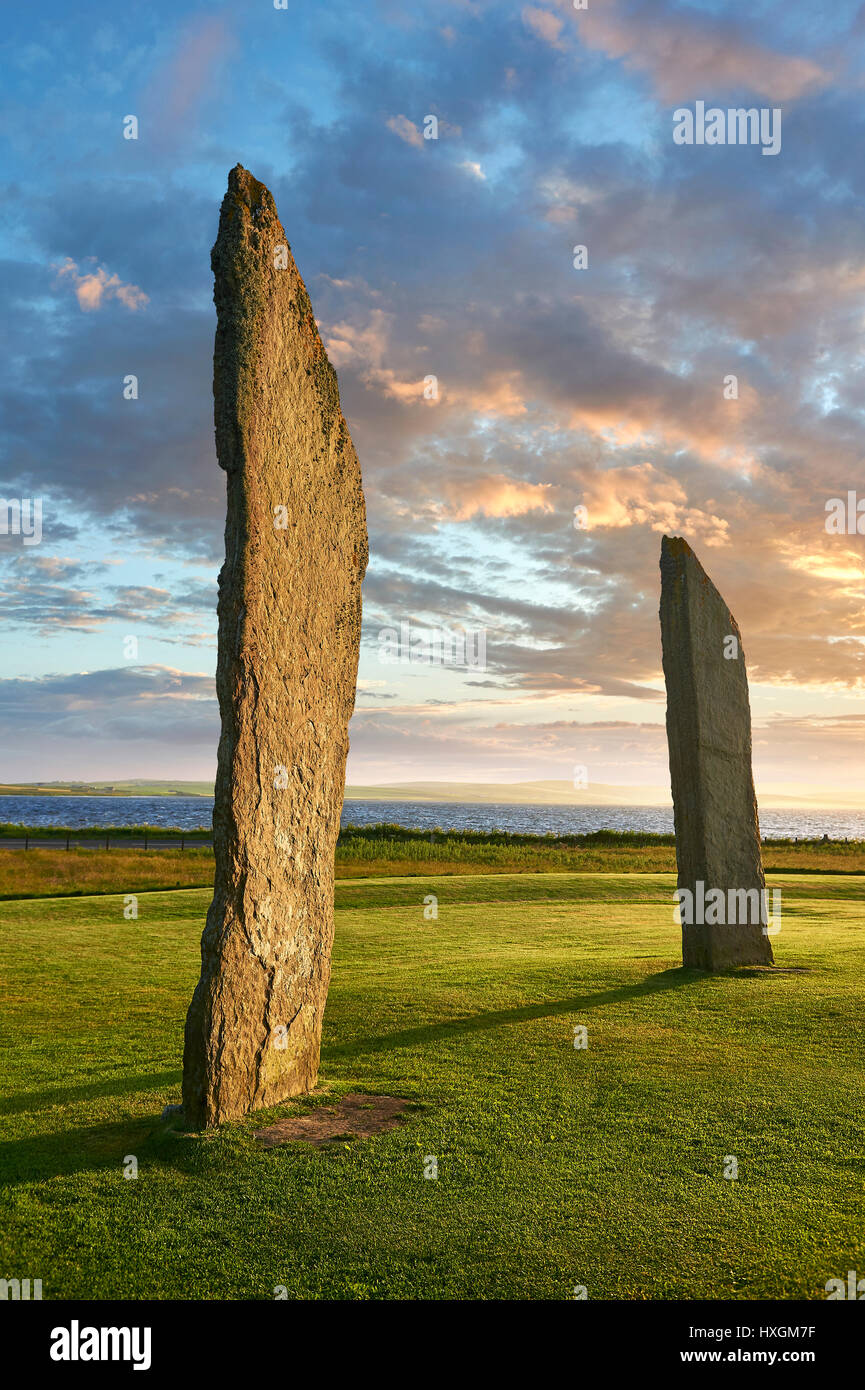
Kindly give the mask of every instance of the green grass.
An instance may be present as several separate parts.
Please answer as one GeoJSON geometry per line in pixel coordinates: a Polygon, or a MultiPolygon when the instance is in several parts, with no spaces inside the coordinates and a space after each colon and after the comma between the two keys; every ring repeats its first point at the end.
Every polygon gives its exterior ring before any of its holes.
{"type": "Polygon", "coordinates": [[[174,782],[168,781],[148,781],[141,778],[112,783],[72,782],[52,782],[37,784],[0,784],[0,795],[31,796],[35,795],[56,796],[60,795],[133,796],[157,795],[162,796],[199,796],[207,797],[213,795],[213,783],[209,781],[174,782]]]}
{"type": "Polygon", "coordinates": [[[179,847],[182,840],[191,844],[211,839],[211,829],[190,829],[184,830],[147,824],[74,827],[54,826],[33,826],[22,823],[5,822],[0,824],[0,839],[21,839],[28,835],[31,839],[54,840],[62,844],[69,836],[73,845],[80,840],[90,841],[108,838],[112,844],[129,839],[142,839],[146,834],[152,839],[160,842],[176,841],[179,847]]]}
{"type": "MultiPolygon", "coordinates": [[[[823,1298],[826,1279],[865,1267],[863,1075],[863,878],[798,874],[771,881],[784,892],[782,931],[773,941],[779,965],[806,966],[806,974],[705,976],[680,970],[670,874],[559,874],[344,881],[339,884],[334,970],[325,1023],[321,1084],[330,1098],[350,1090],[403,1095],[415,1105],[402,1128],[369,1140],[258,1151],[247,1121],[203,1138],[180,1136],[159,1120],[162,1105],[179,1100],[183,1017],[198,971],[198,942],[209,890],[142,893],[137,921],[124,921],[122,898],[112,896],[7,902],[0,907],[0,972],[3,1012],[0,1273],[42,1279],[44,1298],[270,1298],[281,1284],[292,1298],[567,1298],[582,1283],[592,1299],[823,1298]],[[739,1181],[722,1178],[725,1154],[739,1158],[739,1181]],[[439,1179],[423,1179],[425,1155],[438,1156],[439,1179]],[[438,896],[438,920],[424,920],[422,899],[438,896]],[[587,1025],[589,1049],[574,1050],[573,1028],[587,1025]],[[123,1180],[123,1159],[138,1156],[139,1177],[123,1180]]],[[[267,1113],[270,1117],[321,1102],[321,1096],[267,1113]]]]}

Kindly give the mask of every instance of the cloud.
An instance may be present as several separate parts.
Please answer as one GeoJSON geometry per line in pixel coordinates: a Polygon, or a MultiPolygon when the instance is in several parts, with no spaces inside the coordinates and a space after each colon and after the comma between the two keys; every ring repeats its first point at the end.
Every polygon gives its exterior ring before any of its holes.
{"type": "Polygon", "coordinates": [[[207,97],[215,95],[220,69],[233,48],[233,38],[225,19],[218,15],[198,15],[186,24],[179,35],[176,48],[153,74],[142,97],[142,106],[146,119],[142,137],[152,141],[157,148],[176,147],[195,133],[195,113],[207,97]]]}
{"type": "Polygon", "coordinates": [[[555,508],[549,497],[549,486],[497,475],[485,477],[478,477],[460,482],[449,480],[445,486],[446,497],[441,505],[440,514],[454,521],[465,521],[478,515],[497,518],[521,516],[536,510],[551,511],[555,508]]]}
{"type": "Polygon", "coordinates": [[[424,140],[422,133],[416,125],[404,115],[401,114],[395,117],[389,117],[386,122],[386,126],[401,139],[406,143],[417,148],[423,148],[424,140]]]}
{"type": "Polygon", "coordinates": [[[215,751],[219,725],[213,677],[157,665],[124,667],[38,677],[0,680],[0,723],[15,739],[45,738],[46,742],[88,740],[124,743],[129,740],[179,745],[188,741],[215,751]]]}
{"type": "MultiPolygon", "coordinates": [[[[862,696],[864,642],[860,538],[826,536],[824,500],[860,486],[865,390],[865,279],[860,237],[865,165],[851,156],[865,138],[860,73],[832,82],[850,20],[839,10],[824,21],[819,49],[805,12],[766,6],[739,24],[732,13],[670,3],[573,6],[540,0],[525,11],[483,3],[452,10],[450,36],[360,6],[339,14],[307,6],[290,46],[262,42],[256,21],[231,16],[232,31],[144,22],[133,48],[119,35],[106,52],[64,29],[74,59],[60,70],[50,48],[38,89],[13,80],[6,97],[19,134],[10,155],[10,213],[0,283],[16,331],[0,341],[0,383],[7,494],[46,497],[39,566],[2,536],[4,616],[16,661],[99,662],[119,623],[177,644],[177,667],[197,665],[196,642],[212,642],[212,584],[222,556],[225,492],[213,449],[211,248],[227,170],[239,157],[272,188],[339,376],[340,397],[363,468],[373,558],[365,588],[365,664],[376,624],[403,617],[486,628],[490,671],[369,688],[389,717],[352,735],[357,752],[410,759],[441,751],[448,712],[461,705],[446,751],[469,777],[493,722],[524,723],[525,749],[511,733],[489,743],[489,764],[543,762],[553,714],[589,720],[612,707],[663,720],[657,613],[659,533],[679,531],[692,541],[742,626],[758,723],[769,702],[830,713],[862,696]],[[674,150],[665,102],[723,96],[725,87],[784,102],[784,158],[766,162],[749,149],[674,150]],[[441,130],[466,146],[429,142],[421,159],[422,110],[434,102],[441,130]],[[142,107],[141,142],[122,142],[115,113],[142,107]],[[45,296],[45,265],[59,264],[64,294],[45,296]],[[127,370],[139,376],[140,400],[124,402],[120,382],[127,370]],[[86,561],[109,551],[123,558],[122,576],[86,561]],[[580,81],[568,81],[558,44],[572,50],[580,81]],[[589,246],[589,269],[573,269],[574,244],[589,246]],[[589,530],[573,530],[575,505],[587,505],[589,530]],[[738,400],[723,398],[727,374],[738,376],[738,400]],[[231,81],[219,82],[220,62],[232,50],[231,81]],[[143,313],[139,287],[160,286],[143,313]]],[[[625,719],[605,736],[623,768],[641,740],[625,719]]],[[[831,727],[808,729],[810,759],[831,727]]]]}
{"type": "Polygon", "coordinates": [[[216,609],[216,586],[205,583],[190,584],[170,590],[150,585],[121,585],[106,583],[106,564],[27,552],[7,558],[0,580],[0,598],[5,626],[52,636],[66,630],[92,634],[116,622],[161,641],[184,641],[194,646],[214,643],[215,620],[201,631],[203,613],[213,621],[216,609]]]}
{"type": "Polygon", "coordinates": [[[111,274],[103,267],[81,274],[75,261],[69,257],[57,268],[57,280],[69,279],[72,285],[82,311],[91,312],[101,308],[104,301],[113,298],[118,300],[133,313],[149,302],[149,297],[137,286],[122,282],[116,273],[111,274]]]}
{"type": "Polygon", "coordinates": [[[564,45],[560,38],[563,27],[563,20],[550,11],[533,6],[526,6],[522,9],[521,16],[524,24],[537,36],[554,48],[563,49],[564,45]]]}
{"type": "Polygon", "coordinates": [[[641,0],[629,5],[617,5],[610,0],[604,5],[592,5],[578,13],[579,39],[589,47],[601,49],[609,58],[622,60],[628,69],[647,73],[661,101],[668,102],[737,90],[751,92],[777,102],[791,102],[830,84],[833,73],[812,58],[783,53],[761,44],[725,16],[713,16],[664,7],[655,0],[641,0]]]}
{"type": "Polygon", "coordinates": [[[729,522],[720,517],[689,506],[687,494],[680,481],[658,472],[650,462],[599,471],[587,480],[582,496],[587,515],[586,529],[646,526],[659,533],[677,533],[683,530],[709,546],[729,544],[729,522]]]}

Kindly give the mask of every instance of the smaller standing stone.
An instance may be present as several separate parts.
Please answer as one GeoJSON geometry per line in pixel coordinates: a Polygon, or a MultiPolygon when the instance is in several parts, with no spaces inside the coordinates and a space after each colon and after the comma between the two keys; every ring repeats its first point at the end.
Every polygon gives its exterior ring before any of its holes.
{"type": "Polygon", "coordinates": [[[690,547],[682,538],[664,536],[661,549],[661,621],[663,664],[667,693],[667,728],[674,812],[679,891],[690,893],[691,923],[683,913],[683,965],[714,971],[744,964],[773,965],[773,954],[766,929],[766,901],[757,808],[752,772],[751,724],[746,666],[738,625],[690,547]]]}

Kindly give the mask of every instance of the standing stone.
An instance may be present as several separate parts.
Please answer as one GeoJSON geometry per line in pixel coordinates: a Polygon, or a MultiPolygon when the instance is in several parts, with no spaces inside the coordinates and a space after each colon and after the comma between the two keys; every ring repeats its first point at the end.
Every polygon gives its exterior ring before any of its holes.
{"type": "Polygon", "coordinates": [[[773,955],[767,932],[765,887],[751,756],[751,723],[746,668],[739,629],[728,608],[685,540],[664,536],[661,548],[661,622],[663,665],[667,691],[667,730],[674,810],[679,890],[689,890],[693,907],[691,925],[683,918],[683,965],[718,971],[739,964],[773,964],[773,955]],[[718,893],[709,898],[712,890],[721,890],[723,905],[718,922],[718,893]]]}
{"type": "Polygon", "coordinates": [[[226,558],[219,578],[217,691],[222,720],[214,810],[215,888],[201,943],[202,971],[186,1019],[183,1085],[184,1118],[190,1129],[214,1125],[311,1089],[316,1084],[333,937],[334,854],[343,796],[349,722],[354,704],[361,621],[361,584],[369,558],[360,467],[340,407],[337,380],[319,336],[307,291],[294,262],[270,192],[238,164],[230,173],[212,258],[217,325],[213,363],[217,459],[227,475],[226,558]]]}

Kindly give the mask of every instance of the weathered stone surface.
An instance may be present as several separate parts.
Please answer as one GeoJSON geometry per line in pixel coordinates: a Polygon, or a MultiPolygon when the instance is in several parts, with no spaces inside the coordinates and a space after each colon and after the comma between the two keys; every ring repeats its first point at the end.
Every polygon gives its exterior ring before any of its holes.
{"type": "Polygon", "coordinates": [[[739,629],[728,608],[685,540],[664,536],[661,549],[661,621],[663,664],[667,693],[667,729],[674,809],[679,890],[690,890],[696,919],[700,900],[714,890],[723,892],[728,920],[716,923],[683,922],[683,964],[713,971],[740,964],[773,964],[773,954],[765,928],[765,888],[751,760],[751,725],[746,668],[739,629]],[[730,891],[760,892],[759,917],[754,922],[753,897],[746,912],[743,898],[730,899],[730,891]],[[730,659],[724,653],[731,650],[734,637],[738,655],[730,659]]]}
{"type": "Polygon", "coordinates": [[[360,468],[340,407],[337,381],[316,328],[312,308],[269,191],[239,165],[231,171],[212,257],[217,313],[214,384],[217,455],[227,474],[226,558],[220,575],[217,688],[222,722],[214,805],[215,889],[201,944],[202,970],[186,1020],[183,1087],[186,1126],[200,1129],[310,1090],[316,1082],[333,935],[333,868],[359,652],[362,582],[368,554],[360,468]]]}

